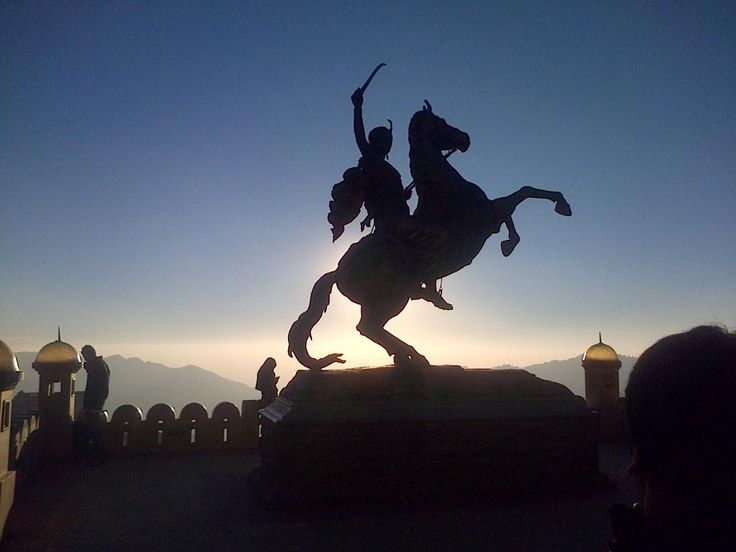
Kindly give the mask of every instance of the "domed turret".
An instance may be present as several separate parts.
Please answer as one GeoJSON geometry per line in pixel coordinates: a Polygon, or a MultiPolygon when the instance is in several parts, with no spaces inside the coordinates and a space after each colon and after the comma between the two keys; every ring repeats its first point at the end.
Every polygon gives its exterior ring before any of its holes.
{"type": "Polygon", "coordinates": [[[75,377],[82,365],[81,359],[74,347],[62,341],[60,329],[57,340],[46,345],[39,351],[32,366],[39,374],[39,427],[42,436],[45,455],[51,460],[62,461],[67,459],[71,452],[72,440],[72,426],[75,408],[75,377]]]}
{"type": "Polygon", "coordinates": [[[582,359],[582,365],[585,371],[586,401],[590,409],[601,411],[609,408],[614,408],[619,399],[619,378],[618,373],[621,363],[615,350],[603,342],[599,331],[599,342],[588,348],[582,359]]]}
{"type": "Polygon", "coordinates": [[[14,388],[22,378],[22,373],[19,369],[16,357],[6,343],[0,340],[0,537],[2,537],[3,527],[11,505],[15,484],[15,474],[8,471],[10,447],[10,426],[12,415],[12,405],[14,388]]]}
{"type": "Polygon", "coordinates": [[[77,352],[71,345],[60,340],[57,340],[46,345],[39,351],[34,361],[34,365],[40,364],[44,365],[53,364],[60,364],[73,363],[77,364],[81,362],[80,356],[77,352]]]}
{"type": "Polygon", "coordinates": [[[621,364],[618,356],[615,350],[610,346],[602,342],[601,335],[599,332],[599,342],[589,347],[583,357],[582,361],[583,367],[589,366],[602,363],[607,365],[618,364],[617,368],[620,368],[621,364]]]}
{"type": "Polygon", "coordinates": [[[16,357],[8,346],[0,339],[0,391],[4,391],[10,389],[14,389],[19,381],[22,379],[22,373],[19,368],[16,357]]]}
{"type": "Polygon", "coordinates": [[[64,371],[71,369],[72,372],[77,372],[81,366],[81,358],[75,349],[69,344],[61,340],[61,335],[60,328],[58,328],[57,340],[49,343],[40,349],[33,363],[33,368],[38,371],[40,369],[45,371],[57,369],[64,371]]]}

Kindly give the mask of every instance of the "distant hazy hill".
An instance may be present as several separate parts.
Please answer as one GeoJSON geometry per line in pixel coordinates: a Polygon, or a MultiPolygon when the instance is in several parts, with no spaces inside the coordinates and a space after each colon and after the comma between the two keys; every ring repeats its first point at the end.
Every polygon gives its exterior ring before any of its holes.
{"type": "MultiPolygon", "coordinates": [[[[584,397],[585,392],[584,375],[584,371],[581,365],[582,356],[578,356],[565,360],[557,360],[525,367],[524,369],[536,375],[540,378],[561,383],[569,388],[573,393],[584,397]]],[[[622,396],[632,368],[637,358],[623,355],[619,356],[622,365],[619,371],[620,391],[622,396]]]]}
{"type": "MultiPolygon", "coordinates": [[[[155,404],[161,402],[171,405],[177,413],[188,403],[197,402],[205,406],[210,414],[215,406],[221,402],[231,402],[239,407],[242,400],[260,398],[260,393],[247,385],[227,379],[205,369],[191,365],[179,368],[173,368],[160,364],[147,362],[137,358],[127,358],[117,355],[105,357],[111,371],[110,395],[104,407],[111,413],[120,405],[131,404],[138,406],[145,416],[149,408],[155,404]]],[[[38,373],[31,367],[37,353],[22,352],[15,354],[24,373],[24,379],[17,387],[15,391],[38,392],[38,373]]],[[[83,390],[86,384],[86,372],[81,369],[77,376],[76,389],[83,390]]]]}
{"type": "MultiPolygon", "coordinates": [[[[160,401],[169,404],[178,412],[189,402],[200,402],[211,412],[218,403],[228,401],[240,406],[242,400],[260,398],[260,393],[247,385],[227,379],[205,369],[191,365],[180,368],[173,368],[135,358],[125,358],[118,355],[106,357],[111,370],[110,395],[105,405],[110,413],[122,404],[134,404],[143,411],[144,416],[149,408],[160,401]]],[[[561,383],[569,388],[577,395],[584,396],[584,373],[579,356],[564,360],[556,360],[522,368],[541,378],[561,383]]],[[[16,355],[25,378],[15,390],[30,392],[38,392],[38,374],[30,367],[37,353],[21,352],[16,355]]],[[[636,357],[621,356],[622,367],[619,372],[622,395],[636,357]]],[[[81,369],[78,374],[76,388],[82,391],[86,384],[86,373],[81,369]]],[[[508,364],[496,368],[518,368],[508,364]]]]}

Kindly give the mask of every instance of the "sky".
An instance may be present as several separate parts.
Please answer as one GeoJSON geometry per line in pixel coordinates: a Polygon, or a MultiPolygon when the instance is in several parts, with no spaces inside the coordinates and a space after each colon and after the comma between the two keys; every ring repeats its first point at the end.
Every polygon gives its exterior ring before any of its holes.
{"type": "MultiPolygon", "coordinates": [[[[286,355],[288,327],[306,307],[313,282],[335,264],[361,231],[352,227],[333,245],[326,217],[331,187],[360,157],[353,138],[351,94],[379,62],[387,63],[365,94],[364,113],[367,129],[394,120],[394,146],[389,159],[409,185],[407,127],[410,117],[428,98],[436,113],[471,136],[471,148],[450,158],[454,167],[493,199],[527,185],[563,191],[573,209],[572,218],[556,216],[549,202],[527,201],[514,214],[521,242],[508,259],[500,254],[501,235],[492,236],[471,266],[443,280],[444,295],[456,308],[448,313],[416,300],[386,327],[438,364],[490,367],[508,363],[520,366],[582,354],[601,334],[620,354],[637,355],[661,336],[709,322],[736,328],[736,7],[734,2],[439,2],[2,2],[0,12],[0,336],[14,351],[36,350],[54,339],[60,324],[63,339],[78,348],[89,342],[103,355],[121,354],[177,366],[194,364],[251,385],[262,360],[273,355],[284,384],[300,366],[286,355]]],[[[360,309],[334,290],[328,311],[313,332],[312,356],[343,352],[349,367],[388,364],[386,352],[354,331],[360,309]]]]}

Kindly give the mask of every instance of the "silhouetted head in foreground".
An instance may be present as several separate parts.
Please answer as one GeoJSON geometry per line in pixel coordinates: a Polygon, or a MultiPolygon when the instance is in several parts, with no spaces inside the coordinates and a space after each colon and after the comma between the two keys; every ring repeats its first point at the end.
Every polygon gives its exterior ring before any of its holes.
{"type": "Polygon", "coordinates": [[[685,513],[733,504],[736,487],[736,357],[736,335],[717,327],[701,326],[684,333],[668,336],[655,343],[640,356],[632,371],[626,390],[627,416],[634,446],[633,461],[629,471],[639,480],[643,493],[643,507],[645,515],[685,513]]]}
{"type": "Polygon", "coordinates": [[[732,548],[736,539],[736,508],[733,503],[736,492],[736,411],[733,406],[736,395],[736,335],[717,327],[701,326],[686,332],[665,337],[653,345],[640,356],[633,369],[626,390],[627,417],[633,444],[633,461],[628,471],[637,479],[642,497],[641,507],[630,509],[617,504],[610,509],[616,540],[611,543],[612,552],[634,552],[656,550],[720,551],[732,548]]]}
{"type": "Polygon", "coordinates": [[[641,483],[644,493],[644,514],[676,513],[729,504],[734,500],[736,464],[736,411],[733,404],[736,399],[736,335],[714,326],[701,326],[684,333],[668,336],[654,344],[640,356],[631,374],[626,390],[626,408],[634,447],[634,456],[630,471],[641,483]]]}

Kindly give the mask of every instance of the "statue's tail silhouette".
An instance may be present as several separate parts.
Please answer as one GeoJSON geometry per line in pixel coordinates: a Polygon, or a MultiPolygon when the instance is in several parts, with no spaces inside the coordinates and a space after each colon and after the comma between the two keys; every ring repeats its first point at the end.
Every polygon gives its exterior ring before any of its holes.
{"type": "Polygon", "coordinates": [[[337,270],[325,274],[317,280],[313,287],[308,308],[291,326],[288,336],[288,353],[290,357],[294,357],[304,366],[312,370],[319,370],[335,362],[342,363],[346,362],[341,357],[343,353],[333,353],[319,359],[312,358],[307,351],[307,338],[311,339],[311,331],[328,307],[331,290],[337,279],[337,270]]]}

